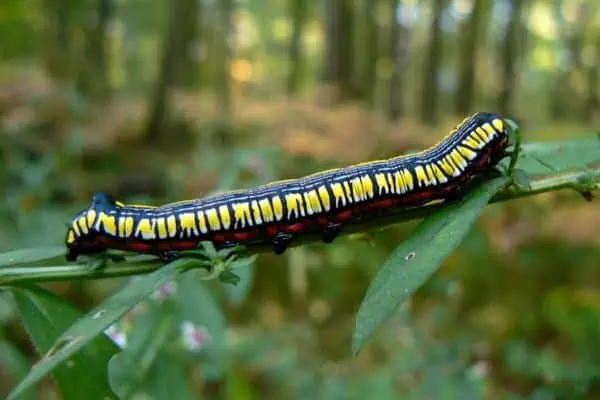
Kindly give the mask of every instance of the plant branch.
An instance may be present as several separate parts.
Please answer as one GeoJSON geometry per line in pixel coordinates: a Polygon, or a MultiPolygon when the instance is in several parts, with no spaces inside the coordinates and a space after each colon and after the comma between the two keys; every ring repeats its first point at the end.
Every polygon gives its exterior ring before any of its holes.
{"type": "Polygon", "coordinates": [[[157,259],[152,259],[141,262],[111,263],[101,268],[93,268],[83,264],[79,264],[48,266],[14,266],[0,267],[0,287],[21,283],[42,282],[72,280],[96,279],[120,277],[149,273],[161,267],[164,263],[157,259]]]}
{"type": "MultiPolygon", "coordinates": [[[[147,256],[135,256],[130,258],[125,262],[111,262],[100,268],[94,268],[80,264],[49,266],[36,266],[16,265],[0,267],[0,287],[9,286],[20,283],[109,278],[129,276],[149,273],[163,266],[163,262],[158,259],[147,256]]],[[[518,188],[511,186],[492,198],[491,203],[505,201],[535,195],[542,193],[567,189],[576,190],[588,198],[590,192],[600,190],[600,168],[593,168],[585,171],[573,172],[545,177],[532,180],[530,188],[518,188]]],[[[398,223],[421,218],[431,214],[445,205],[441,202],[420,207],[403,210],[383,210],[381,215],[362,220],[358,220],[344,228],[343,235],[380,229],[398,223]]],[[[293,247],[312,242],[318,242],[322,239],[319,234],[315,233],[304,236],[293,242],[293,247]]],[[[270,245],[262,244],[247,249],[249,253],[267,252],[272,250],[270,245]]]]}

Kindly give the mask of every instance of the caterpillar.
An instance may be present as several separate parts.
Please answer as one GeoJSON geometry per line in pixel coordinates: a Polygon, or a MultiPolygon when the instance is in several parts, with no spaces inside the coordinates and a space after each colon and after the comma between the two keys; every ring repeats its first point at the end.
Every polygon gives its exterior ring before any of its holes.
{"type": "Polygon", "coordinates": [[[477,113],[464,120],[437,144],[420,152],[388,159],[372,161],[317,173],[300,178],[274,182],[254,188],[229,192],[205,198],[171,203],[159,207],[140,205],[126,205],[103,193],[95,193],[89,207],[76,215],[66,232],[67,260],[74,261],[80,255],[115,249],[165,256],[181,250],[195,249],[201,241],[211,241],[217,248],[237,245],[270,244],[276,254],[282,254],[294,239],[306,233],[319,233],[326,244],[333,241],[346,224],[373,214],[382,209],[416,207],[434,200],[447,200],[458,194],[472,178],[490,172],[501,159],[508,155],[509,126],[501,116],[491,113],[477,113]]]}

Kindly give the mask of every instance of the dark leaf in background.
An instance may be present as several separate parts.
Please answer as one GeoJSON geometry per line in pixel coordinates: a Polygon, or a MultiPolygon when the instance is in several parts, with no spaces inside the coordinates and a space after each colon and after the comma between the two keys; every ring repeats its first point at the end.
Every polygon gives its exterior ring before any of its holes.
{"type": "Polygon", "coordinates": [[[108,368],[110,385],[120,398],[125,399],[130,398],[142,386],[148,381],[150,372],[156,365],[155,361],[159,352],[167,340],[173,328],[173,318],[164,307],[151,307],[135,319],[134,329],[128,336],[126,348],[111,359],[108,368]]]}
{"type": "Polygon", "coordinates": [[[162,351],[157,357],[148,379],[144,385],[144,391],[154,399],[192,400],[198,397],[190,392],[188,388],[189,384],[186,380],[187,372],[181,362],[172,354],[162,351]]]}
{"type": "MultiPolygon", "coordinates": [[[[203,358],[203,369],[207,379],[217,379],[224,373],[227,364],[226,345],[226,322],[221,309],[210,290],[206,286],[205,282],[200,281],[192,272],[181,277],[177,282],[177,290],[174,296],[178,303],[177,313],[180,323],[180,329],[185,330],[186,325],[199,332],[205,332],[209,335],[195,342],[196,348],[189,348],[190,352],[197,352],[203,358]]],[[[189,332],[183,331],[182,335],[194,335],[193,331],[189,332]]],[[[194,342],[194,337],[190,338],[194,342]]]]}
{"type": "MultiPolygon", "coordinates": [[[[31,368],[31,364],[29,360],[15,345],[8,341],[4,340],[0,340],[0,365],[7,370],[8,376],[4,377],[3,376],[4,384],[9,383],[16,385],[19,381],[25,377],[31,368]]],[[[35,391],[28,391],[20,397],[24,400],[35,399],[35,391]]],[[[7,396],[8,394],[0,390],[0,396],[7,396]]]]}

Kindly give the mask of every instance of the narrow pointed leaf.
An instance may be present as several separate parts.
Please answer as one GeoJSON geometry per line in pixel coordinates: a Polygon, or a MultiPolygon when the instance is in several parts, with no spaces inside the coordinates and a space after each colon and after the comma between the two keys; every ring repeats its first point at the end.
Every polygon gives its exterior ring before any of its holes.
{"type": "MultiPolygon", "coordinates": [[[[90,393],[95,393],[101,398],[116,398],[108,385],[106,369],[109,359],[117,352],[117,348],[107,336],[99,335],[79,352],[71,357],[68,363],[62,365],[53,371],[62,399],[75,399],[88,397],[90,393]]],[[[61,334],[65,330],[78,318],[82,316],[81,312],[61,298],[39,287],[31,286],[14,290],[13,294],[25,327],[36,346],[40,354],[46,353],[61,334]]]]}
{"type": "Polygon", "coordinates": [[[190,259],[179,259],[148,275],[133,281],[127,286],[77,321],[59,337],[51,349],[40,362],[35,365],[27,376],[10,394],[8,400],[17,398],[23,392],[32,386],[43,377],[78,351],[122,316],[133,307],[163,285],[174,278],[187,267],[195,266],[198,260],[190,259]]]}
{"type": "Polygon", "coordinates": [[[463,239],[490,198],[508,183],[509,179],[504,176],[489,181],[467,194],[461,202],[450,204],[424,220],[407,240],[397,247],[379,270],[370,285],[358,312],[352,342],[352,352],[356,355],[379,327],[407,297],[411,295],[439,268],[445,258],[454,251],[463,239]]]}
{"type": "Polygon", "coordinates": [[[0,254],[0,267],[3,266],[39,262],[58,257],[63,257],[66,251],[64,246],[49,246],[45,247],[22,249],[1,253],[0,254]]]}

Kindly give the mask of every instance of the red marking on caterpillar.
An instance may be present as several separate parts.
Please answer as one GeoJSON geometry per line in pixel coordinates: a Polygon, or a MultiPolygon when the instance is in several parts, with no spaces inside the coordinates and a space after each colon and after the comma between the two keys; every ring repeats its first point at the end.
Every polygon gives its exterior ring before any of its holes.
{"type": "Polygon", "coordinates": [[[352,216],[352,210],[347,210],[337,214],[335,219],[339,222],[343,222],[349,220],[352,216]]]}
{"type": "Polygon", "coordinates": [[[294,223],[296,224],[292,224],[283,226],[283,231],[291,233],[295,233],[302,232],[305,226],[305,224],[303,223],[294,223]]]}

